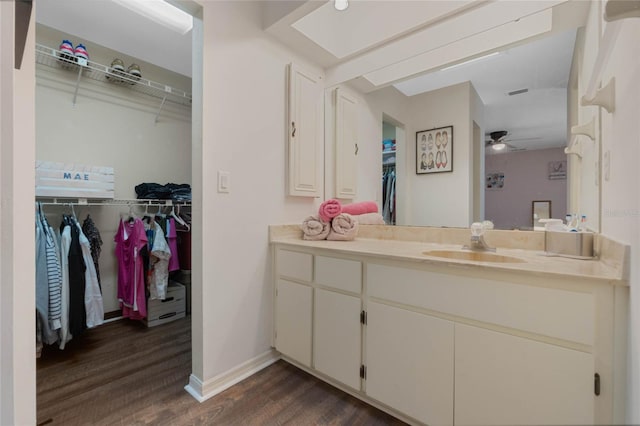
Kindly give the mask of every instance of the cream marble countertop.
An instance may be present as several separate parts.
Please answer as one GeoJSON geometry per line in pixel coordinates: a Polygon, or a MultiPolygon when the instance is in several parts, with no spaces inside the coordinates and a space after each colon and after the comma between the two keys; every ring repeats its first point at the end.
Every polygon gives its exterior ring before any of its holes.
{"type": "Polygon", "coordinates": [[[581,260],[555,256],[548,256],[544,251],[544,233],[524,231],[487,231],[486,238],[489,245],[497,247],[495,254],[514,257],[525,261],[521,263],[505,263],[463,260],[428,256],[423,252],[433,250],[451,250],[462,251],[462,245],[469,243],[469,229],[396,227],[386,226],[361,226],[358,237],[352,241],[303,241],[301,232],[296,225],[276,225],[269,228],[270,243],[291,246],[327,250],[342,254],[367,256],[381,259],[418,262],[425,264],[460,266],[537,275],[551,277],[567,277],[604,280],[613,285],[628,285],[627,272],[628,247],[604,238],[597,238],[596,249],[600,249],[599,257],[592,260],[581,260]]]}

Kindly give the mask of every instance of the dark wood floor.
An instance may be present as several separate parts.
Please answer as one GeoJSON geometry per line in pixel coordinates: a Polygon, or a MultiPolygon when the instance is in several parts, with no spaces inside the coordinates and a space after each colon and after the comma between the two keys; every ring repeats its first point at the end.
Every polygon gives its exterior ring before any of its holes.
{"type": "Polygon", "coordinates": [[[126,320],[114,322],[88,331],[81,338],[72,340],[63,352],[51,346],[46,348],[37,363],[37,422],[43,425],[134,425],[138,424],[179,425],[375,425],[404,424],[396,419],[324,383],[283,361],[278,362],[203,403],[199,403],[184,391],[191,369],[191,346],[190,317],[147,330],[142,324],[126,320]]]}

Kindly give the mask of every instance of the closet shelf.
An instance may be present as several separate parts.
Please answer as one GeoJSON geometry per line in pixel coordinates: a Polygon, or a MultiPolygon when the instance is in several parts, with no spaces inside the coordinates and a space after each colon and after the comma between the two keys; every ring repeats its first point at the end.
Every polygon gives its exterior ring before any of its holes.
{"type": "Polygon", "coordinates": [[[64,58],[61,52],[55,49],[42,45],[36,44],[36,62],[45,66],[72,71],[78,73],[73,103],[75,104],[80,81],[83,77],[116,85],[128,87],[133,91],[141,93],[157,98],[161,100],[160,111],[166,101],[168,101],[186,106],[191,106],[192,100],[192,94],[160,83],[141,78],[137,79],[131,76],[118,74],[113,73],[110,67],[95,62],[90,60],[87,65],[80,65],[75,62],[64,58]]]}

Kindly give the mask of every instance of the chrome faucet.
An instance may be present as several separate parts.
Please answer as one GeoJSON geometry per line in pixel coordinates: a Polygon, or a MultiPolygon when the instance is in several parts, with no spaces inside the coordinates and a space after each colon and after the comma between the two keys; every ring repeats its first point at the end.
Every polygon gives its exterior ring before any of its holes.
{"type": "Polygon", "coordinates": [[[496,248],[488,245],[484,239],[484,233],[488,226],[482,223],[474,222],[471,226],[471,231],[470,244],[463,246],[463,250],[464,249],[475,251],[486,251],[495,252],[496,248]]]}

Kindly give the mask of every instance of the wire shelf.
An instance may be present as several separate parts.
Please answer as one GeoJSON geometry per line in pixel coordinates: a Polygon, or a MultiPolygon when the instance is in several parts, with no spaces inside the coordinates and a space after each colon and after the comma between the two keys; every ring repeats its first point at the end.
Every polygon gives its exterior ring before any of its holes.
{"type": "Polygon", "coordinates": [[[192,94],[173,87],[142,78],[137,78],[133,75],[118,71],[102,64],[97,63],[93,61],[88,61],[87,65],[79,65],[74,58],[58,50],[42,45],[36,44],[36,62],[45,66],[73,71],[78,73],[78,77],[74,97],[74,105],[80,80],[83,77],[116,85],[130,87],[132,91],[142,93],[162,100],[161,109],[166,100],[175,103],[186,106],[191,106],[192,100],[192,94]]]}

